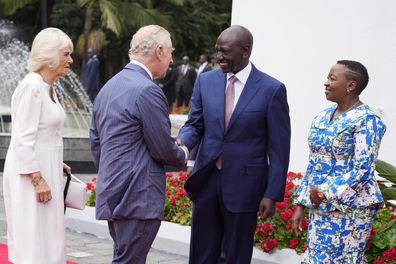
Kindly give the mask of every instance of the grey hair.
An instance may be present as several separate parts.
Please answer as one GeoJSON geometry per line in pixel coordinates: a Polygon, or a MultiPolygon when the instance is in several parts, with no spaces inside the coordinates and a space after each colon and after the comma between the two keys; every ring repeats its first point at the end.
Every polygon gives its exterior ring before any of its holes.
{"type": "Polygon", "coordinates": [[[33,41],[31,51],[29,56],[27,68],[30,72],[34,71],[38,71],[44,67],[47,66],[51,68],[54,68],[58,66],[60,62],[59,54],[60,50],[64,48],[69,46],[73,52],[73,44],[69,36],[61,30],[57,28],[47,28],[40,31],[35,37],[33,41]]]}
{"type": "Polygon", "coordinates": [[[144,57],[149,57],[153,55],[158,45],[162,44],[167,47],[171,46],[170,41],[170,34],[167,30],[160,26],[156,25],[150,25],[141,28],[134,34],[130,43],[129,56],[131,60],[134,53],[135,54],[144,57]]]}

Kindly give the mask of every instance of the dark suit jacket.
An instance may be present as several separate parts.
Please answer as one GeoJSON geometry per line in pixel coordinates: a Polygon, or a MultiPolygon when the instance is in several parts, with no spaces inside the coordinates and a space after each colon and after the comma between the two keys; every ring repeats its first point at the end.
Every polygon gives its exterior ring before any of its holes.
{"type": "Polygon", "coordinates": [[[265,196],[276,201],[283,200],[289,160],[290,140],[290,121],[285,86],[280,82],[252,66],[252,70],[232,115],[228,128],[224,132],[224,98],[226,82],[226,75],[220,69],[200,74],[195,84],[188,120],[179,132],[179,136],[190,150],[201,141],[200,149],[194,166],[193,175],[186,181],[185,188],[192,200],[196,198],[215,165],[217,158],[222,155],[222,164],[221,179],[223,200],[227,209],[232,212],[257,212],[260,200],[265,196]]]}
{"type": "Polygon", "coordinates": [[[143,68],[134,64],[128,64],[124,69],[107,82],[98,95],[94,103],[92,121],[90,132],[91,148],[95,164],[98,170],[96,197],[96,218],[104,220],[113,219],[161,219],[163,215],[165,191],[165,164],[177,167],[183,166],[184,152],[177,147],[170,134],[170,124],[167,101],[162,91],[150,78],[143,68]]]}
{"type": "Polygon", "coordinates": [[[93,55],[88,61],[84,68],[81,78],[81,81],[91,99],[93,102],[92,98],[96,98],[95,97],[99,91],[99,80],[100,62],[97,56],[98,55],[93,55]]]}
{"type": "Polygon", "coordinates": [[[197,75],[195,68],[190,65],[188,65],[188,68],[185,75],[184,73],[183,75],[182,68],[183,65],[179,65],[177,69],[178,71],[178,81],[177,79],[178,86],[178,90],[180,90],[180,89],[185,93],[192,93],[194,87],[194,83],[196,79],[197,75]]]}
{"type": "Polygon", "coordinates": [[[175,68],[169,67],[168,72],[167,70],[166,76],[162,79],[158,81],[158,83],[163,85],[163,87],[162,89],[167,99],[168,103],[168,104],[170,107],[175,100],[176,98],[176,87],[177,75],[177,71],[175,68]]]}

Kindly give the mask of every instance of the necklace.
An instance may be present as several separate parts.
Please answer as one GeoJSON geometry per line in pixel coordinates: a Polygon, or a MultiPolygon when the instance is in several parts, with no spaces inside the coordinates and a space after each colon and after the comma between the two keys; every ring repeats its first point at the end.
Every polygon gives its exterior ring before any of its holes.
{"type": "Polygon", "coordinates": [[[356,102],[344,111],[340,111],[338,108],[337,106],[337,108],[333,115],[334,116],[330,119],[333,120],[337,117],[344,113],[345,113],[359,105],[362,102],[358,99],[356,102]]]}

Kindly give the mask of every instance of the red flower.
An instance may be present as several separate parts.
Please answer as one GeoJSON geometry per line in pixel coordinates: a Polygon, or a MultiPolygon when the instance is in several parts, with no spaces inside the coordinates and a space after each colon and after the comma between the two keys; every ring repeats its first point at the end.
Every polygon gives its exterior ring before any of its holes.
{"type": "Polygon", "coordinates": [[[172,197],[172,199],[171,197],[169,201],[171,205],[176,206],[176,201],[175,197],[172,197]]]}
{"type": "Polygon", "coordinates": [[[396,261],[396,247],[394,247],[388,250],[383,253],[384,259],[387,261],[396,261]]]}
{"type": "Polygon", "coordinates": [[[272,250],[278,247],[278,242],[277,238],[272,239],[268,238],[265,242],[263,240],[260,245],[260,246],[263,250],[264,251],[268,253],[272,252],[272,250]]]}
{"type": "Polygon", "coordinates": [[[296,175],[296,173],[292,172],[288,172],[287,178],[293,179],[296,175]]]}
{"type": "Polygon", "coordinates": [[[285,222],[289,221],[293,215],[293,210],[291,209],[287,209],[287,210],[281,213],[280,215],[280,219],[285,222]]]}
{"type": "Polygon", "coordinates": [[[377,257],[373,262],[373,264],[385,264],[385,262],[379,257],[377,257]]]}
{"type": "Polygon", "coordinates": [[[96,182],[96,177],[93,177],[91,181],[94,182],[96,182]]]}
{"type": "Polygon", "coordinates": [[[186,195],[186,193],[184,189],[182,188],[180,188],[177,193],[178,195],[182,196],[186,195]]]}
{"type": "Polygon", "coordinates": [[[305,252],[308,246],[308,244],[306,242],[303,246],[303,249],[305,252]]]}
{"type": "Polygon", "coordinates": [[[87,185],[87,189],[93,191],[94,189],[94,185],[91,183],[90,182],[86,183],[87,185]]]}
{"type": "Polygon", "coordinates": [[[295,238],[293,240],[292,238],[289,242],[289,246],[291,249],[295,249],[298,245],[300,241],[298,240],[300,239],[295,238]]]}
{"type": "Polygon", "coordinates": [[[278,211],[282,211],[287,208],[288,204],[288,199],[284,199],[284,200],[285,201],[276,203],[276,210],[278,211]]]}

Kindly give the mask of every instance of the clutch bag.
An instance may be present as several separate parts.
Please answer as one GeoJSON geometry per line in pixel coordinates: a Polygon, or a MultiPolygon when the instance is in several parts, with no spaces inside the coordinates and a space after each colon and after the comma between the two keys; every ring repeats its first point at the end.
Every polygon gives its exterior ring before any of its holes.
{"type": "Polygon", "coordinates": [[[87,185],[82,181],[72,174],[66,173],[67,177],[65,181],[64,196],[65,205],[65,209],[66,211],[66,207],[76,209],[83,210],[85,207],[88,196],[87,189],[87,185]]]}

